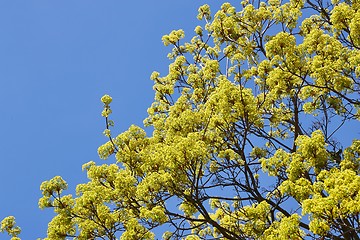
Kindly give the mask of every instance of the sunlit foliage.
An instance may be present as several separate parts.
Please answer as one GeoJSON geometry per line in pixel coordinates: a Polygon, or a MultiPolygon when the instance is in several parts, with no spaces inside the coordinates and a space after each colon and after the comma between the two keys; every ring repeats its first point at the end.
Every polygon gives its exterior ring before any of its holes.
{"type": "MultiPolygon", "coordinates": [[[[114,124],[110,119],[112,98],[106,94],[101,100],[105,106],[102,115],[106,121],[105,135],[109,140],[97,149],[101,159],[106,159],[114,155],[116,160],[101,165],[91,162],[84,165],[89,181],[76,187],[76,196],[64,195],[67,185],[61,177],[56,177],[40,185],[43,195],[39,202],[40,208],[53,208],[56,215],[49,224],[47,239],[119,239],[123,240],[156,239],[162,234],[163,239],[360,239],[360,143],[355,134],[344,131],[350,126],[359,127],[360,109],[360,1],[291,0],[287,2],[272,0],[262,2],[253,0],[234,5],[225,2],[213,15],[208,4],[199,8],[198,19],[203,23],[195,28],[195,36],[187,39],[183,30],[175,30],[162,38],[165,46],[173,46],[168,56],[172,61],[166,74],[155,72],[150,76],[154,83],[155,98],[143,124],[153,127],[150,135],[139,126],[130,126],[128,130],[116,136],[110,131],[114,124]]],[[[10,220],[5,221],[3,229],[11,233],[13,224],[10,220]]]]}

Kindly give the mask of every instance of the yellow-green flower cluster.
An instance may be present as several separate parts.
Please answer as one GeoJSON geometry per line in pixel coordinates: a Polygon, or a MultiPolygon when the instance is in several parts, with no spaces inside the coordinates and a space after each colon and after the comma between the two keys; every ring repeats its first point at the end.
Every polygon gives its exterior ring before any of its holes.
{"type": "Polygon", "coordinates": [[[185,37],[184,31],[181,28],[180,30],[176,30],[172,31],[169,35],[164,35],[162,38],[162,40],[165,46],[167,46],[171,44],[175,44],[181,39],[185,37]]]}
{"type": "Polygon", "coordinates": [[[17,236],[21,233],[21,231],[20,227],[16,226],[15,217],[13,216],[9,216],[7,217],[6,217],[1,221],[0,232],[7,232],[10,237],[11,235],[11,240],[19,240],[21,239],[17,236]]]}
{"type": "Polygon", "coordinates": [[[112,101],[112,97],[111,97],[108,95],[104,95],[101,99],[101,100],[104,104],[105,105],[109,105],[112,101]]]}

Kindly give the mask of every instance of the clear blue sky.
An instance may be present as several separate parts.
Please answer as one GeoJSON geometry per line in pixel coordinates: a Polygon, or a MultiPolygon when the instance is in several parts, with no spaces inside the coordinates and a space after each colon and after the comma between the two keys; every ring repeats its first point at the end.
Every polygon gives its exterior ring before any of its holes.
{"type": "MultiPolygon", "coordinates": [[[[128,128],[132,123],[141,125],[153,98],[152,82],[148,79],[152,71],[157,70],[165,75],[169,62],[165,56],[170,49],[163,46],[160,38],[174,29],[184,28],[188,36],[192,36],[194,27],[198,24],[196,9],[206,1],[181,0],[140,1],[98,0],[2,0],[0,4],[0,147],[1,158],[0,179],[1,184],[0,207],[0,219],[9,215],[14,215],[22,229],[21,237],[26,240],[46,236],[47,224],[53,216],[51,210],[39,210],[37,203],[41,195],[39,187],[42,182],[60,174],[69,184],[69,192],[73,192],[76,184],[86,181],[85,173],[81,171],[81,165],[91,160],[103,163],[97,156],[97,147],[106,140],[102,134],[105,124],[100,115],[102,108],[100,98],[105,92],[113,96],[113,118],[119,132],[128,128]]],[[[219,6],[221,2],[213,0],[206,2],[219,6]]],[[[9,239],[8,235],[2,234],[0,239],[9,239]]]]}

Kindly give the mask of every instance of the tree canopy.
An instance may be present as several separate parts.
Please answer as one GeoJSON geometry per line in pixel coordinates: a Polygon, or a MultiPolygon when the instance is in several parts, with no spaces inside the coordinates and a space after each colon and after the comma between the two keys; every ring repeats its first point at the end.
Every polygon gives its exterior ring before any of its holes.
{"type": "MultiPolygon", "coordinates": [[[[360,1],[291,0],[287,2],[276,0],[261,1],[245,0],[236,6],[226,3],[213,15],[208,4],[199,8],[198,19],[203,23],[195,28],[195,36],[186,40],[184,30],[175,30],[162,38],[164,45],[173,47],[168,56],[172,61],[167,74],[153,73],[155,97],[144,123],[151,133],[138,126],[130,126],[128,130],[116,136],[113,132],[114,122],[110,119],[112,97],[105,95],[101,100],[105,106],[102,114],[106,123],[104,134],[109,140],[97,149],[100,158],[106,159],[114,155],[115,162],[98,165],[94,162],[83,164],[89,181],[76,187],[76,196],[66,195],[67,183],[58,175],[40,186],[43,196],[39,201],[39,208],[53,208],[55,216],[48,225],[47,239],[112,239],[133,240],[158,238],[195,240],[210,239],[360,239],[360,141],[346,129],[359,127],[360,116],[360,1]]],[[[17,239],[20,232],[13,217],[3,219],[0,230],[17,239]]]]}

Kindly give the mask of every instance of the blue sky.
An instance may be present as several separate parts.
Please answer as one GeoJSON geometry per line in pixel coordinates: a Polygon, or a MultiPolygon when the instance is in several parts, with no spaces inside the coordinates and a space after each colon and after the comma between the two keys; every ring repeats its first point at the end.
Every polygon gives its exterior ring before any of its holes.
{"type": "MultiPolygon", "coordinates": [[[[142,125],[142,121],[147,115],[146,111],[153,99],[152,81],[148,79],[153,70],[166,74],[169,62],[165,56],[172,49],[162,46],[161,37],[174,29],[184,28],[188,36],[192,36],[194,27],[199,23],[196,17],[198,7],[206,1],[182,0],[137,1],[93,0],[5,0],[0,2],[0,149],[1,157],[0,180],[1,184],[0,211],[0,219],[9,215],[14,215],[22,229],[21,239],[33,239],[46,236],[47,224],[53,216],[51,210],[39,210],[37,203],[41,195],[39,187],[42,182],[60,174],[69,184],[69,192],[73,192],[76,184],[86,181],[85,173],[81,171],[81,165],[91,160],[103,163],[97,156],[97,148],[106,140],[102,133],[104,126],[104,120],[101,116],[102,105],[99,99],[105,93],[113,96],[113,117],[118,132],[125,130],[132,124],[142,125]]],[[[219,6],[221,2],[213,0],[205,2],[219,6]]],[[[4,233],[0,239],[10,239],[4,233]]]]}

